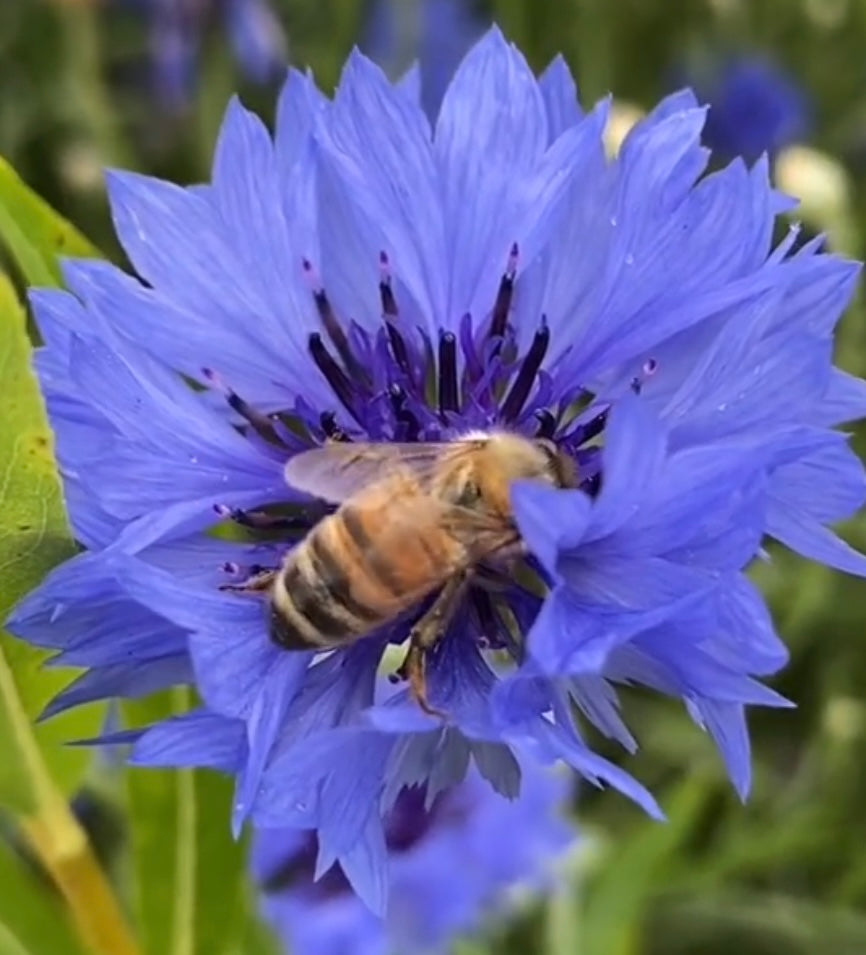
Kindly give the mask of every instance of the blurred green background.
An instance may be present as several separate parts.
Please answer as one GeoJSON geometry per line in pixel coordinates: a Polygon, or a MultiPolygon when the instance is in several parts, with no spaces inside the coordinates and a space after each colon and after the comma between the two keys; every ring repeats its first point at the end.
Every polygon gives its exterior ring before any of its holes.
{"type": "MultiPolygon", "coordinates": [[[[653,825],[617,796],[587,790],[579,795],[579,818],[586,837],[569,892],[490,930],[489,938],[461,943],[460,951],[602,955],[712,955],[736,951],[744,955],[860,955],[866,943],[866,585],[774,551],[772,562],[755,570],[793,655],[790,666],[773,685],[798,705],[798,709],[752,713],[755,777],[751,801],[742,807],[731,791],[709,740],[689,723],[678,706],[638,693],[629,694],[627,713],[643,747],[628,768],[657,794],[671,818],[668,826],[653,825]]],[[[138,0],[1,0],[0,5],[0,152],[32,186],[105,252],[116,257],[100,169],[118,164],[186,183],[205,180],[219,122],[229,94],[239,88],[246,102],[271,117],[278,81],[256,85],[242,74],[217,23],[205,34],[189,101],[168,106],[150,86],[148,38],[138,0]]],[[[538,70],[561,51],[576,74],[585,103],[609,92],[645,110],[671,88],[682,65],[723,51],[768,56],[802,86],[813,107],[808,144],[830,162],[817,168],[816,203],[808,209],[810,229],[829,231],[830,244],[858,259],[866,246],[866,1],[854,0],[491,0],[467,4],[481,21],[497,20],[538,70]]],[[[94,769],[90,785],[108,807],[92,814],[98,845],[120,885],[130,880],[127,845],[134,845],[138,879],[158,878],[163,860],[143,832],[127,832],[118,803],[146,804],[152,831],[179,826],[177,782],[166,773],[134,774],[122,793],[94,769]]],[[[368,37],[369,5],[337,0],[272,0],[288,40],[290,63],[313,69],[320,84],[330,91],[349,48],[368,37]]],[[[58,919],[54,894],[14,850],[0,858],[4,887],[19,910],[58,919]]],[[[210,828],[200,833],[206,864],[239,866],[227,834],[227,790],[189,773],[189,785],[201,787],[210,828]]],[[[861,298],[844,318],[837,361],[849,370],[866,373],[866,308],[861,298]]],[[[219,937],[224,947],[198,950],[264,953],[269,943],[241,904],[219,937]]],[[[383,53],[386,67],[398,72],[411,60],[411,48],[398,45],[383,53]]],[[[866,548],[866,517],[843,531],[853,544],[866,548]]],[[[22,953],[5,939],[0,911],[0,955],[22,953]]],[[[218,901],[240,898],[237,873],[218,901]]],[[[594,739],[602,753],[619,760],[619,752],[594,739]]],[[[59,940],[45,955],[67,951],[59,940]]],[[[866,454],[866,432],[855,439],[866,454]]]]}

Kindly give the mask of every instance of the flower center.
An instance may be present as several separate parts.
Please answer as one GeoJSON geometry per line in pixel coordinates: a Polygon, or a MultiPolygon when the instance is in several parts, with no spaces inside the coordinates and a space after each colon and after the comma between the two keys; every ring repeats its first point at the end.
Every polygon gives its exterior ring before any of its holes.
{"type": "MultiPolygon", "coordinates": [[[[503,426],[530,437],[546,438],[574,460],[581,489],[594,496],[601,482],[599,439],[606,425],[607,406],[593,406],[592,394],[557,377],[557,363],[542,369],[551,343],[551,330],[543,314],[529,344],[521,354],[511,318],[519,249],[513,244],[489,315],[477,327],[472,315],[463,315],[457,332],[441,330],[436,341],[402,321],[388,254],[380,252],[378,289],[382,316],[382,326],[372,331],[339,320],[314,264],[304,259],[302,267],[322,328],[308,337],[310,358],[330,388],[334,400],[333,407],[314,409],[300,396],[291,408],[266,414],[250,405],[209,369],[202,371],[206,383],[221,390],[229,406],[239,417],[238,430],[281,462],[300,450],[325,441],[438,442],[450,440],[468,431],[503,426]]],[[[217,514],[244,528],[256,540],[285,550],[333,508],[319,501],[301,505],[280,503],[252,512],[219,504],[217,514]]],[[[469,598],[482,644],[496,648],[512,648],[515,640],[501,619],[503,598],[486,585],[470,587],[469,598]]],[[[232,563],[223,569],[231,576],[261,572],[268,567],[241,568],[232,563]]],[[[655,362],[647,362],[631,386],[639,391],[643,380],[655,371],[655,362]]],[[[506,594],[515,582],[499,573],[499,592],[506,594]]]]}

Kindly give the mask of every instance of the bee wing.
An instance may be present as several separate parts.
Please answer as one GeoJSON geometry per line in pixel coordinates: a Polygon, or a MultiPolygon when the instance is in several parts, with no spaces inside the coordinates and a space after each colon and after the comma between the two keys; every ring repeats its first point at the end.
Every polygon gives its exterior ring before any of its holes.
{"type": "Polygon", "coordinates": [[[454,446],[444,443],[418,443],[410,444],[335,442],[294,455],[285,465],[284,476],[289,486],[334,503],[341,503],[362,488],[396,471],[403,470],[423,477],[429,475],[435,463],[445,448],[454,446]]]}

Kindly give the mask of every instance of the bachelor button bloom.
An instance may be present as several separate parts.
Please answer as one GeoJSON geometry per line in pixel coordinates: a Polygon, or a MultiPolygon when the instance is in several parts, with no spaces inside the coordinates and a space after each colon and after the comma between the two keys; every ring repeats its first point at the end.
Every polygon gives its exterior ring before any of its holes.
{"type": "Polygon", "coordinates": [[[807,136],[810,124],[810,107],[804,91],[792,78],[773,63],[760,57],[736,56],[710,57],[690,76],[699,99],[710,106],[703,139],[719,158],[729,159],[738,156],[754,162],[764,151],[774,157],[781,149],[807,136]]]}
{"type": "Polygon", "coordinates": [[[170,108],[176,109],[186,105],[196,81],[197,64],[201,45],[206,31],[214,21],[218,21],[245,76],[254,82],[263,83],[280,76],[286,61],[286,40],[280,24],[268,0],[120,0],[130,6],[137,7],[149,23],[149,43],[154,85],[160,100],[170,108]]]}
{"type": "Polygon", "coordinates": [[[538,80],[495,27],[467,54],[431,126],[409,87],[393,85],[361,54],[351,55],[332,103],[295,72],[281,95],[275,137],[235,101],[227,111],[209,184],[186,189],[135,174],[110,173],[109,192],[117,232],[139,279],[102,262],[66,262],[66,291],[34,291],[31,302],[44,342],[35,360],[55,436],[72,526],[87,551],[53,572],[12,614],[13,633],[59,652],[59,663],[88,668],[49,709],[192,682],[204,706],[164,723],[123,733],[139,765],[207,765],[236,777],[233,823],[316,831],[321,872],[336,862],[371,909],[385,911],[387,854],[382,821],[406,786],[425,785],[430,798],[460,783],[472,765],[497,793],[512,798],[521,790],[517,749],[545,762],[564,761],[591,784],[614,786],[656,817],[662,812],[642,785],[584,743],[576,712],[631,752],[637,745],[620,712],[617,685],[638,683],[679,700],[716,741],[739,794],[750,787],[745,707],[787,703],[754,679],[778,671],[787,658],[760,595],[743,573],[769,537],[840,570],[866,576],[866,560],[827,529],[864,503],[864,471],[837,426],[864,416],[865,383],[832,367],[833,330],[852,293],[858,268],[807,242],[795,251],[796,229],[773,249],[775,218],[793,204],[770,187],[766,160],[707,173],[709,153],[699,144],[706,113],[689,90],[670,96],[632,129],[612,162],[604,154],[607,101],[583,113],[567,66],[557,59],[538,80]],[[578,465],[578,488],[514,487],[517,524],[533,554],[525,573],[471,590],[428,664],[428,694],[444,722],[420,712],[404,686],[379,680],[416,615],[331,654],[287,653],[269,642],[263,601],[219,588],[272,566],[323,513],[321,504],[284,486],[285,459],[327,439],[413,442],[445,439],[492,425],[553,439],[578,465]]]}
{"type": "Polygon", "coordinates": [[[384,921],[374,916],[352,892],[341,872],[335,868],[314,883],[315,845],[309,833],[289,829],[256,831],[252,847],[252,869],[261,893],[261,910],[291,953],[298,955],[382,955],[445,952],[457,936],[479,930],[489,918],[508,914],[518,899],[517,891],[539,891],[553,886],[558,858],[575,845],[575,834],[565,819],[567,788],[563,777],[524,763],[524,781],[520,796],[510,802],[499,797],[475,771],[427,804],[423,787],[404,788],[384,822],[391,904],[384,921]]]}

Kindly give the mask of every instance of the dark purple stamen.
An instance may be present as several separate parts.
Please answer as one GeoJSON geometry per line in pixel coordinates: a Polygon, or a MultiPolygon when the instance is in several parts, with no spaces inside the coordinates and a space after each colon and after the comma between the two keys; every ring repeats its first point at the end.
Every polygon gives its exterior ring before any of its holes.
{"type": "Polygon", "coordinates": [[[539,423],[536,432],[536,437],[546,439],[552,439],[556,433],[557,425],[557,418],[548,410],[537,411],[535,416],[539,423]]]}
{"type": "Polygon", "coordinates": [[[440,334],[438,359],[439,367],[439,407],[440,413],[459,411],[459,390],[457,370],[456,341],[455,335],[450,332],[440,334]]]}
{"type": "Polygon", "coordinates": [[[402,336],[393,323],[387,321],[386,328],[392,353],[401,371],[412,381],[412,368],[406,344],[402,336]]]}
{"type": "Polygon", "coordinates": [[[241,526],[256,530],[283,530],[304,528],[309,525],[311,518],[307,515],[300,515],[291,517],[271,515],[260,512],[249,511],[239,508],[232,508],[218,503],[213,509],[219,516],[228,518],[241,526]]]}
{"type": "Polygon", "coordinates": [[[490,330],[490,337],[497,338],[503,337],[505,332],[513,294],[519,250],[516,241],[511,248],[506,268],[500,283],[493,309],[490,330]]]}
{"type": "Polygon", "coordinates": [[[309,283],[319,317],[326,332],[348,372],[359,381],[368,381],[366,370],[358,362],[353,353],[346,335],[336,315],[318,276],[309,260],[303,259],[302,266],[309,283]]]}
{"type": "Polygon", "coordinates": [[[212,368],[202,368],[202,374],[207,381],[222,391],[229,406],[245,419],[261,438],[273,444],[283,445],[282,441],[275,429],[274,422],[264,414],[252,406],[226,385],[218,374],[212,368]]]}
{"type": "Polygon", "coordinates": [[[406,408],[405,404],[407,396],[405,391],[401,385],[394,383],[389,388],[389,398],[394,416],[397,423],[403,427],[399,436],[401,440],[416,441],[420,432],[420,424],[415,414],[406,408]]]}
{"type": "Polygon", "coordinates": [[[383,315],[387,318],[396,318],[398,315],[398,310],[392,287],[392,280],[389,261],[387,254],[383,251],[379,254],[380,274],[379,289],[383,315]]]}
{"type": "Polygon", "coordinates": [[[603,432],[607,422],[608,414],[608,409],[605,409],[584,424],[578,427],[577,432],[581,444],[592,440],[603,432]]]}
{"type": "Polygon", "coordinates": [[[580,489],[591,497],[595,497],[600,490],[602,477],[600,472],[598,472],[581,482],[580,489]]]}
{"type": "Polygon", "coordinates": [[[502,405],[502,416],[504,421],[513,421],[519,414],[523,407],[535,380],[548,348],[550,339],[550,332],[545,319],[543,316],[541,326],[534,336],[533,341],[521,365],[517,375],[502,405]]]}
{"type": "Polygon", "coordinates": [[[351,440],[345,432],[336,423],[336,417],[334,413],[330,412],[323,412],[320,416],[320,425],[325,435],[329,440],[346,442],[351,440]]]}
{"type": "Polygon", "coordinates": [[[396,415],[398,423],[403,427],[403,440],[410,442],[414,442],[418,440],[421,428],[419,420],[414,413],[404,408],[396,415]]]}
{"type": "Polygon", "coordinates": [[[345,408],[358,420],[353,400],[354,394],[352,383],[328,351],[318,333],[312,333],[309,338],[309,350],[314,361],[345,408]]]}

